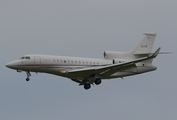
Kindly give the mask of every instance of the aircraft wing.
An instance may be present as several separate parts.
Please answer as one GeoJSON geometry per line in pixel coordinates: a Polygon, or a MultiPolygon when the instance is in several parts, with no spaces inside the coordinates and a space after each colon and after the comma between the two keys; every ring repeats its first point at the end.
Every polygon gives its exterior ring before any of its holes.
{"type": "Polygon", "coordinates": [[[92,75],[97,74],[101,76],[110,75],[118,71],[119,71],[133,67],[137,67],[136,66],[135,62],[136,63],[150,59],[152,59],[156,57],[158,55],[161,48],[158,48],[156,51],[156,52],[149,56],[138,59],[133,60],[128,62],[115,64],[110,65],[106,66],[93,67],[78,69],[67,71],[68,74],[73,74],[74,76],[83,77],[90,77],[92,75]]]}

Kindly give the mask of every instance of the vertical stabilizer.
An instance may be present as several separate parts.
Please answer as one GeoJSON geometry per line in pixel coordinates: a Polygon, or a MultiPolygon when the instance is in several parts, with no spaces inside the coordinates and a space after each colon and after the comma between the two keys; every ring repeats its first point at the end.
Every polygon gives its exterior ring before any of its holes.
{"type": "Polygon", "coordinates": [[[135,55],[136,54],[150,54],[153,46],[156,35],[155,33],[144,33],[145,37],[144,36],[143,40],[130,52],[135,55]]]}

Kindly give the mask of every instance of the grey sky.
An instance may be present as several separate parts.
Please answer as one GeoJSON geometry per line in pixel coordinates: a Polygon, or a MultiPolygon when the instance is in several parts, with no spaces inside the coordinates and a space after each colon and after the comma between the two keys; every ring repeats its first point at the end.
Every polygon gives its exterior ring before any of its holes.
{"type": "Polygon", "coordinates": [[[98,120],[105,120],[110,119],[115,120],[120,119],[129,120],[127,119],[146,120],[177,120],[177,97],[176,93],[177,89],[176,63],[177,59],[176,54],[177,49],[176,45],[177,17],[177,0],[136,0],[132,1],[128,0],[74,0],[29,0],[0,0],[0,53],[1,57],[0,68],[0,119],[5,120],[10,120],[14,119],[23,120],[35,120],[39,119],[46,120],[50,119],[55,120],[62,119],[67,120],[71,119],[98,120]],[[127,51],[131,49],[144,37],[142,32],[155,32],[157,35],[153,50],[154,52],[158,47],[162,47],[162,51],[173,51],[174,53],[170,55],[160,55],[152,62],[159,67],[155,72],[124,78],[124,80],[118,79],[103,81],[100,86],[93,86],[90,90],[86,91],[76,83],[62,77],[44,74],[38,74],[32,73],[31,82],[25,82],[26,73],[18,73],[5,67],[6,63],[19,58],[23,55],[35,53],[61,55],[103,58],[103,51],[108,50],[112,50],[127,51]]]}

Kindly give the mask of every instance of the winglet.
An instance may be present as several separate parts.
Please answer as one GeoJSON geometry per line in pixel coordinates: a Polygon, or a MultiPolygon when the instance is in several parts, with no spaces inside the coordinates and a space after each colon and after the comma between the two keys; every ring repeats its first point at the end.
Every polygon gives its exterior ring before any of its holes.
{"type": "Polygon", "coordinates": [[[159,54],[161,48],[159,47],[156,51],[151,57],[154,58],[159,54]]]}

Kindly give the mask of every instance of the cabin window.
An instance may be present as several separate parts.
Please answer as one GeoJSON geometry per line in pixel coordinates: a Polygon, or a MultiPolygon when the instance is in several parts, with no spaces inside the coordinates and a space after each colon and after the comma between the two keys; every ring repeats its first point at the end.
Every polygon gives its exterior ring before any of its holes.
{"type": "Polygon", "coordinates": [[[59,62],[58,58],[57,61],[58,62],[59,62]]]}
{"type": "Polygon", "coordinates": [[[66,60],[64,60],[64,63],[66,63],[66,60]]]}
{"type": "Polygon", "coordinates": [[[69,63],[70,63],[69,59],[68,62],[69,63]]]}
{"type": "Polygon", "coordinates": [[[82,61],[83,65],[85,64],[84,60],[83,63],[82,61]]]}
{"type": "Polygon", "coordinates": [[[75,61],[75,64],[77,64],[77,61],[75,61]]]}

